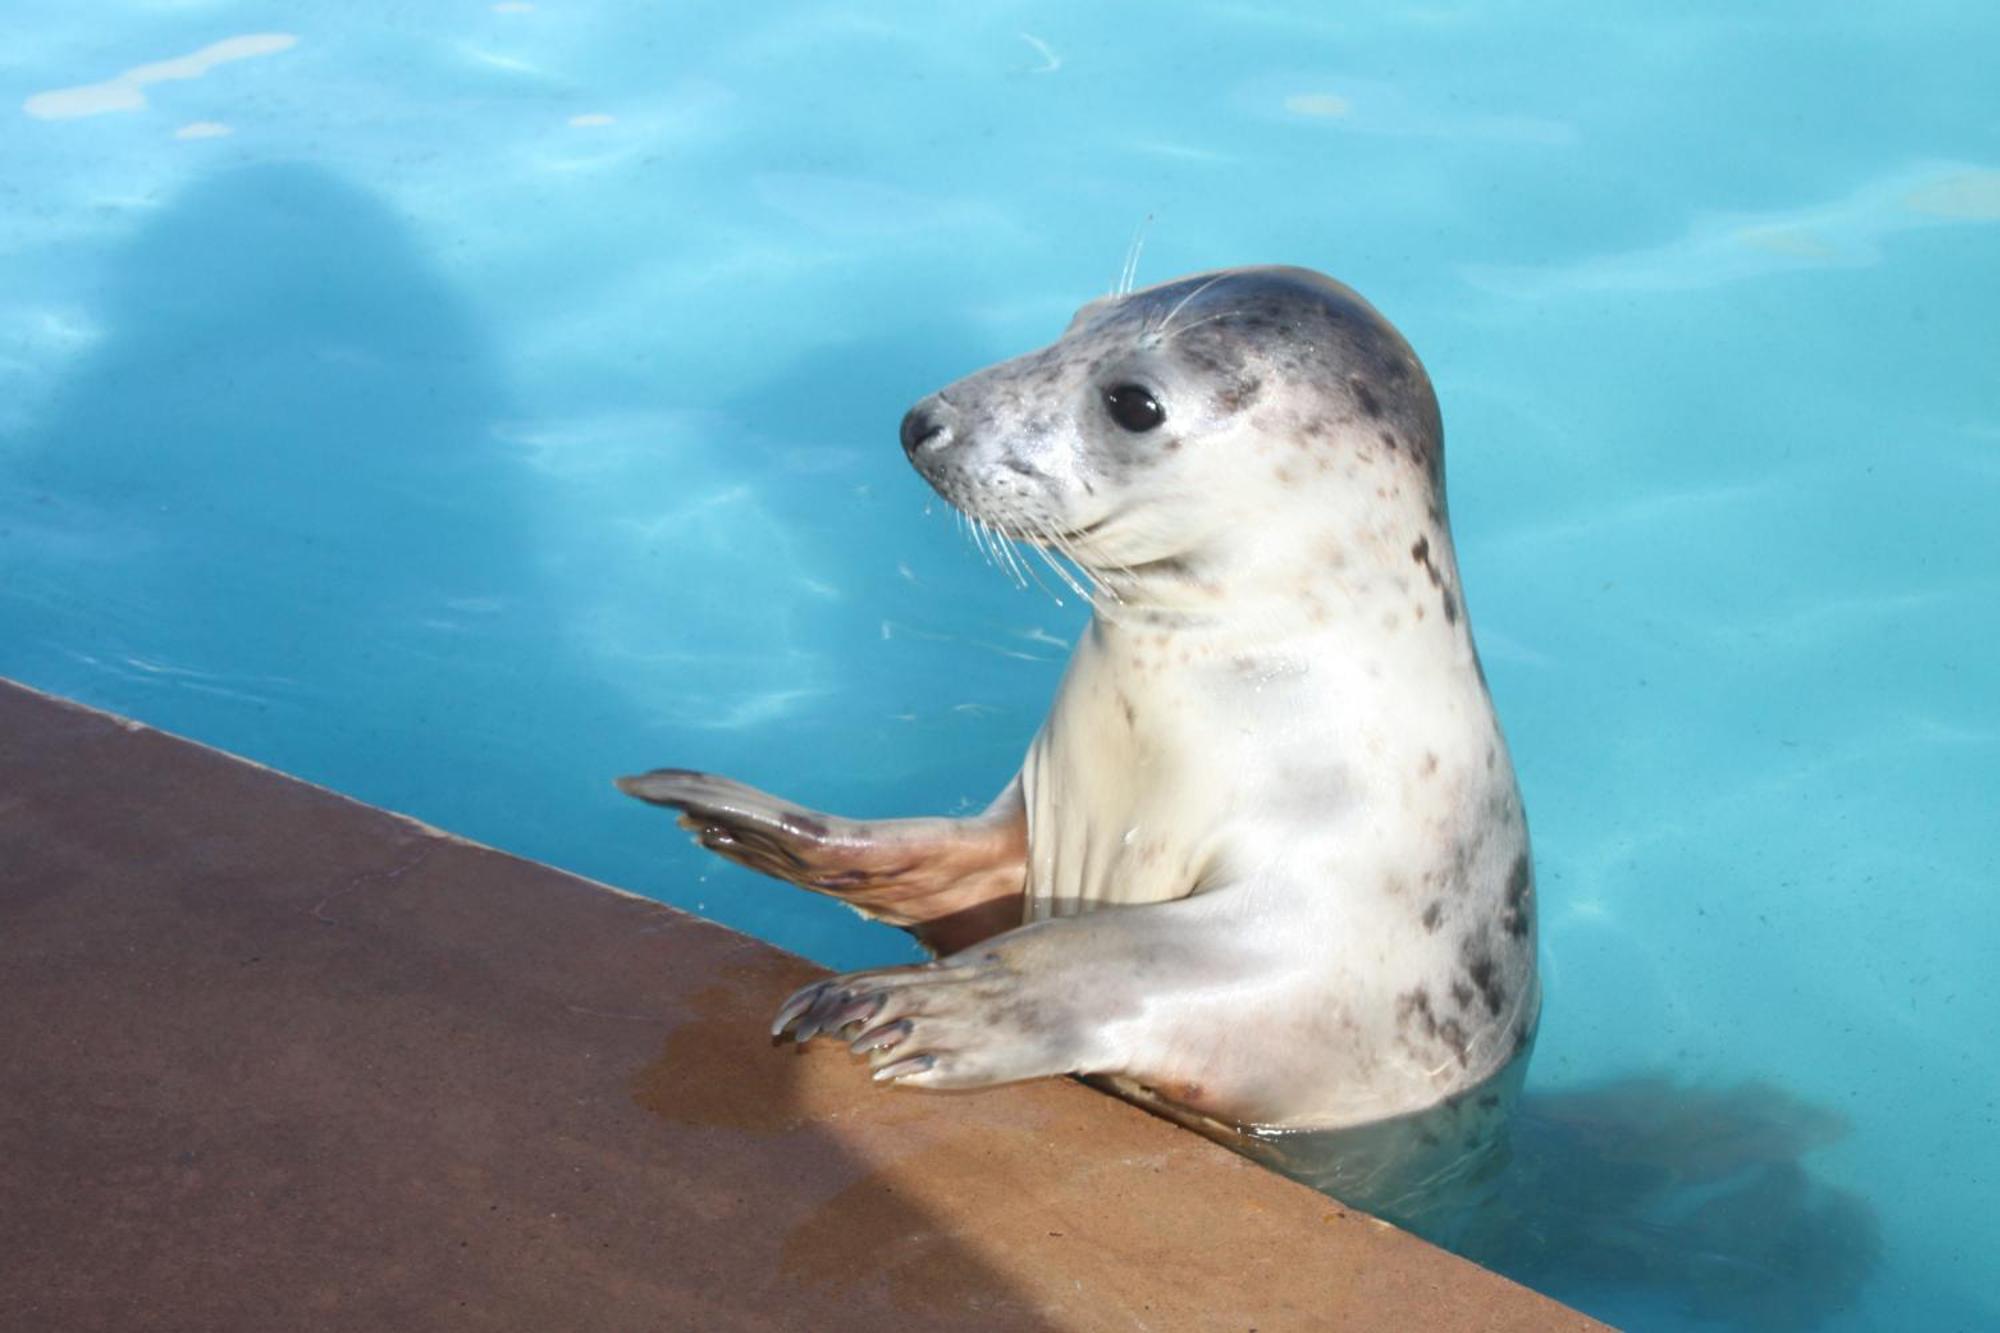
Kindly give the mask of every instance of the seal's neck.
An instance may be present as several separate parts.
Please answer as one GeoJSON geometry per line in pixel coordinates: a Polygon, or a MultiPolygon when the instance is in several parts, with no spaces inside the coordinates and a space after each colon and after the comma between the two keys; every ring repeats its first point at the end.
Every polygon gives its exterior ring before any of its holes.
{"type": "Polygon", "coordinates": [[[1113,634],[1125,626],[1150,632],[1223,632],[1242,642],[1277,642],[1321,635],[1406,637],[1427,650],[1467,636],[1454,552],[1445,518],[1422,504],[1383,504],[1296,506],[1288,514],[1242,514],[1224,529],[1194,535],[1177,553],[1129,566],[1107,566],[1092,570],[1107,593],[1097,604],[1099,618],[1113,634]]]}

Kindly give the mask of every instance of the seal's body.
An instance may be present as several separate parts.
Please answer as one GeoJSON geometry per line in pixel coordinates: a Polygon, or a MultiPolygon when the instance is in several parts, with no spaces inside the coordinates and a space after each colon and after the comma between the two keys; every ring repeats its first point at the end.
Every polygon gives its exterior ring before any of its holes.
{"type": "Polygon", "coordinates": [[[1521,802],[1469,632],[1447,523],[1438,408],[1420,363],[1392,326],[1345,286],[1300,269],[1240,269],[1186,279],[1087,306],[1057,344],[958,382],[914,407],[902,427],[905,451],[937,491],[983,526],[1067,555],[1095,581],[1095,613],[1016,782],[978,819],[861,823],[815,814],[720,778],[668,769],[622,782],[633,795],[674,807],[712,849],[910,928],[943,955],[936,963],[841,976],[802,991],[780,1010],[775,1030],[847,1036],[883,1081],[961,1088],[1064,1072],[1091,1075],[1195,1122],[1272,1136],[1399,1124],[1432,1145],[1441,1116],[1464,1141],[1485,1140],[1531,1043],[1539,1008],[1531,863],[1521,802]]]}

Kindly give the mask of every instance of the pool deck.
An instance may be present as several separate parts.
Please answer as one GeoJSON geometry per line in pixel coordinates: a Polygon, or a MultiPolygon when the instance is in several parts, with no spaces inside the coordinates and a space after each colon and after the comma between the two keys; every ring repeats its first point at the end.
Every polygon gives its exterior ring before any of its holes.
{"type": "Polygon", "coordinates": [[[946,1096],[881,1090],[837,1047],[775,1048],[764,1032],[776,1001],[822,969],[699,918],[474,844],[159,732],[0,681],[0,1328],[25,1330],[840,1329],[972,1328],[1556,1330],[1602,1325],[1068,1080],[946,1096]]]}

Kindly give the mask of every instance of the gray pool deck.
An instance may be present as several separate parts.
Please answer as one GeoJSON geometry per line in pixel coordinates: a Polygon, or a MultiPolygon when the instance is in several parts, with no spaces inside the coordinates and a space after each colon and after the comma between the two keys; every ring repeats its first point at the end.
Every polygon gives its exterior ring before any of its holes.
{"type": "Polygon", "coordinates": [[[1553,1330],[1602,1326],[1113,1099],[1063,1080],[953,1097],[881,1090],[839,1049],[774,1047],[764,1029],[776,1001],[822,969],[709,922],[449,835],[159,732],[0,681],[0,1330],[847,1329],[969,1328],[1553,1330]]]}

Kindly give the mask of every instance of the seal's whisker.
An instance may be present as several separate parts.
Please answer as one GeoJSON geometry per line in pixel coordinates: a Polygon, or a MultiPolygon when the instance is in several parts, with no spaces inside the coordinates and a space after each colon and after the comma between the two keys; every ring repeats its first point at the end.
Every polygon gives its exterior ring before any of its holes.
{"type": "Polygon", "coordinates": [[[1049,545],[1060,545],[1060,538],[1051,523],[1045,519],[1037,519],[1033,522],[1040,540],[1033,547],[1036,553],[1079,600],[1088,603],[1092,601],[1091,593],[1086,590],[1072,571],[1049,551],[1049,545]]]}
{"type": "Polygon", "coordinates": [[[998,557],[997,564],[1017,586],[1025,588],[1028,582],[1023,575],[1010,541],[990,521],[978,519],[986,531],[992,549],[998,557]]]}
{"type": "MultiPolygon", "coordinates": [[[[1084,561],[1076,550],[1073,537],[1052,530],[1050,534],[1052,540],[1063,556],[1077,568],[1090,583],[1093,589],[1114,602],[1122,602],[1123,598],[1116,588],[1099,575],[1096,570],[1084,561]]],[[[1111,569],[1120,574],[1130,576],[1131,572],[1124,564],[1112,564],[1111,569]]]]}
{"type": "Polygon", "coordinates": [[[960,511],[965,524],[964,531],[977,552],[990,566],[994,563],[992,554],[985,541],[983,531],[977,519],[960,511]]]}
{"type": "MultiPolygon", "coordinates": [[[[1038,556],[1065,587],[1080,601],[1088,602],[1089,594],[1080,586],[1072,575],[1045,548],[1038,546],[1035,549],[1038,556]]],[[[1062,598],[1052,592],[1051,595],[1058,605],[1064,605],[1062,598]]]]}
{"type": "Polygon", "coordinates": [[[989,566],[997,568],[998,561],[992,545],[990,534],[982,520],[975,516],[968,516],[979,549],[989,566]]]}
{"type": "Polygon", "coordinates": [[[1011,572],[1018,586],[1024,589],[1028,586],[1032,572],[1032,568],[1021,554],[1012,538],[1003,532],[996,532],[1000,542],[1011,572]]]}
{"type": "Polygon", "coordinates": [[[994,523],[987,521],[988,534],[1000,562],[1003,572],[1018,586],[1025,586],[1025,581],[1021,578],[1011,546],[1004,532],[994,523]]]}
{"type": "Polygon", "coordinates": [[[1148,229],[1154,217],[1149,212],[1136,230],[1130,246],[1113,296],[1126,296],[1134,289],[1139,262],[1148,229]]]}
{"type": "Polygon", "coordinates": [[[1001,542],[993,531],[991,525],[981,518],[978,522],[982,534],[982,538],[991,563],[997,569],[1011,577],[1011,570],[1006,569],[1001,542]]]}
{"type": "MultiPolygon", "coordinates": [[[[1234,309],[1230,309],[1197,319],[1172,331],[1171,337],[1179,337],[1208,323],[1232,317],[1242,312],[1234,309]]],[[[1164,332],[1158,336],[1162,342],[1170,336],[1164,332]]]]}
{"type": "MultiPolygon", "coordinates": [[[[1063,558],[1064,564],[1058,564],[1052,558],[1051,563],[1062,570],[1072,570],[1089,586],[1089,593],[1077,588],[1077,595],[1088,601],[1096,610],[1103,611],[1105,600],[1115,604],[1122,602],[1122,598],[1081,559],[1069,538],[1056,530],[1052,525],[1045,530],[1048,541],[1063,558]]],[[[1072,575],[1069,579],[1072,587],[1076,587],[1076,579],[1072,575]]]]}
{"type": "Polygon", "coordinates": [[[1211,287],[1231,276],[1227,271],[1215,275],[1196,287],[1173,306],[1154,334],[1156,338],[1163,339],[1167,336],[1173,321],[1186,306],[1211,287]]]}
{"type": "MultiPolygon", "coordinates": [[[[1035,584],[1059,606],[1064,605],[1062,597],[1047,585],[1043,580],[1033,561],[1023,557],[1022,564],[1035,584]]],[[[1047,563],[1048,558],[1045,552],[1035,541],[1010,537],[1010,541],[1022,543],[1047,563]]],[[[1031,517],[1027,522],[1038,532],[1042,529],[1039,521],[1031,517]]]]}

